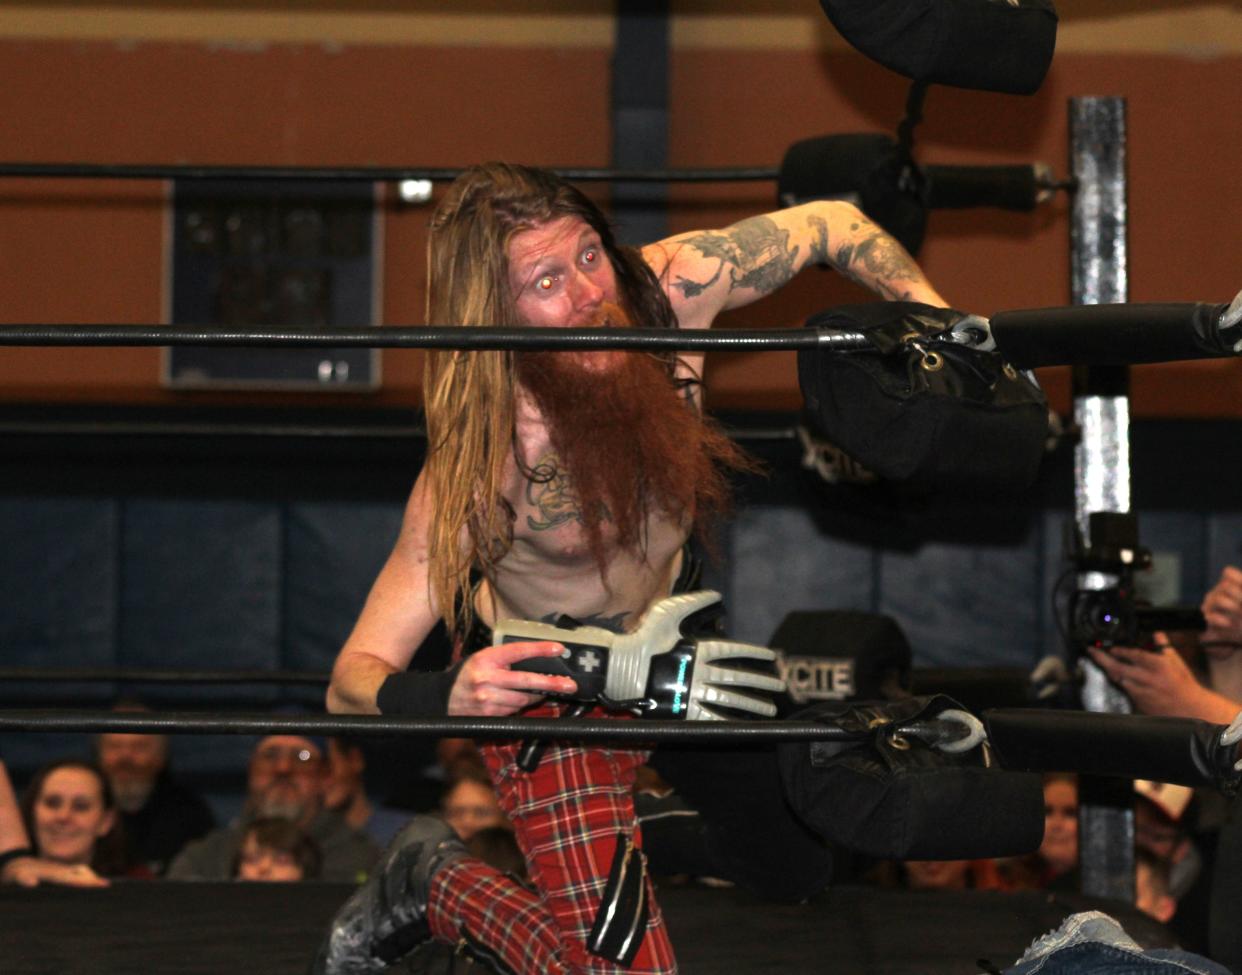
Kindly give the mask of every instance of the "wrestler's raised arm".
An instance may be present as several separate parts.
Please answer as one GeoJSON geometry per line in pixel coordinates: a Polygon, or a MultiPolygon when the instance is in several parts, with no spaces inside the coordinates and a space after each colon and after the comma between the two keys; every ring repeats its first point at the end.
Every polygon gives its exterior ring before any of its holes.
{"type": "Polygon", "coordinates": [[[508,715],[535,701],[542,693],[574,691],[574,683],[566,678],[510,671],[510,664],[526,657],[559,655],[563,649],[559,644],[540,642],[489,648],[472,655],[464,664],[443,674],[406,673],[407,667],[439,618],[428,581],[428,528],[435,509],[424,476],[420,475],[409,497],[398,541],[373,585],[362,612],[335,663],[327,695],[327,710],[339,713],[403,713],[429,717],[439,715],[508,715]]]}
{"type": "Polygon", "coordinates": [[[749,304],[783,286],[808,265],[826,265],[886,299],[919,301],[939,306],[947,305],[903,246],[853,205],[843,201],[817,201],[749,218],[724,229],[684,233],[644,247],[642,254],[664,286],[682,327],[709,327],[718,313],[749,304]]]}

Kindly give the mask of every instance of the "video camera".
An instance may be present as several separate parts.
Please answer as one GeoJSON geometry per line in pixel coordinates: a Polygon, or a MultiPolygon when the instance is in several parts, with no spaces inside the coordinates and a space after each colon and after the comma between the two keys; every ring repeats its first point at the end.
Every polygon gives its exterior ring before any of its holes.
{"type": "Polygon", "coordinates": [[[1105,649],[1114,646],[1148,647],[1153,633],[1160,631],[1204,630],[1207,625],[1199,608],[1192,606],[1154,606],[1136,597],[1135,572],[1151,569],[1151,552],[1139,545],[1137,516],[1133,513],[1095,512],[1088,516],[1088,538],[1084,540],[1075,527],[1071,544],[1071,557],[1078,574],[1078,585],[1069,601],[1067,633],[1076,654],[1090,647],[1105,649]]]}

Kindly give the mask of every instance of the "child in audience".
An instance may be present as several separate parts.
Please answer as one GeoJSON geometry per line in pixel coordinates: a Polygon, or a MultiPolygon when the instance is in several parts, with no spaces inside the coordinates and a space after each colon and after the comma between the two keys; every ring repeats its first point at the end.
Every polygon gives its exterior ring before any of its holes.
{"type": "Polygon", "coordinates": [[[269,817],[254,820],[246,828],[236,860],[233,876],[236,880],[267,882],[294,882],[318,878],[321,859],[320,853],[313,839],[287,819],[269,817]]]}
{"type": "Polygon", "coordinates": [[[500,806],[491,781],[483,771],[467,766],[461,766],[445,790],[441,807],[441,815],[463,841],[467,841],[478,831],[491,827],[509,827],[509,821],[500,806]]]}

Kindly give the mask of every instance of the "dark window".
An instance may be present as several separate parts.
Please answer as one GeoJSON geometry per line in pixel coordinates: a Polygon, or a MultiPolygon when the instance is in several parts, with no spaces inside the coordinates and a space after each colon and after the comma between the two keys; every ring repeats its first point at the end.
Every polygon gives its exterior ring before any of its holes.
{"type": "MultiPolygon", "coordinates": [[[[366,182],[184,180],[175,184],[172,244],[172,325],[238,327],[271,326],[300,331],[347,327],[370,328],[376,319],[375,227],[374,186],[366,182]]],[[[237,347],[170,347],[166,360],[166,380],[175,387],[315,388],[329,390],[373,388],[378,382],[378,351],[360,348],[272,349],[237,347]]]]}

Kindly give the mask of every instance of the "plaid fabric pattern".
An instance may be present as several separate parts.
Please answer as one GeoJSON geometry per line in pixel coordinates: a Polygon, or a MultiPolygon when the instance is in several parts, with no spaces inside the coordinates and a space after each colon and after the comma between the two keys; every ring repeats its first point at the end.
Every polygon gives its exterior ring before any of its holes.
{"type": "MultiPolygon", "coordinates": [[[[471,936],[499,953],[517,973],[587,973],[609,975],[623,971],[645,975],[673,975],[678,970],[664,923],[648,881],[649,917],[643,941],[633,965],[625,969],[588,953],[586,944],[605,887],[620,833],[641,845],[631,792],[635,770],[646,758],[647,753],[549,742],[536,771],[528,774],[515,766],[521,742],[487,743],[481,748],[503,807],[511,819],[537,894],[473,860],[458,861],[435,878],[430,915],[433,933],[442,940],[457,941],[463,924],[471,936]]],[[[529,714],[540,717],[559,715],[561,706],[545,704],[529,714]]],[[[587,716],[605,717],[597,708],[587,716]]]]}
{"type": "Polygon", "coordinates": [[[522,886],[512,878],[473,858],[457,860],[440,871],[433,878],[429,900],[428,920],[433,936],[438,940],[452,944],[460,944],[463,928],[474,939],[496,952],[515,973],[546,973],[560,975],[569,971],[561,958],[560,936],[538,893],[522,886]]]}

